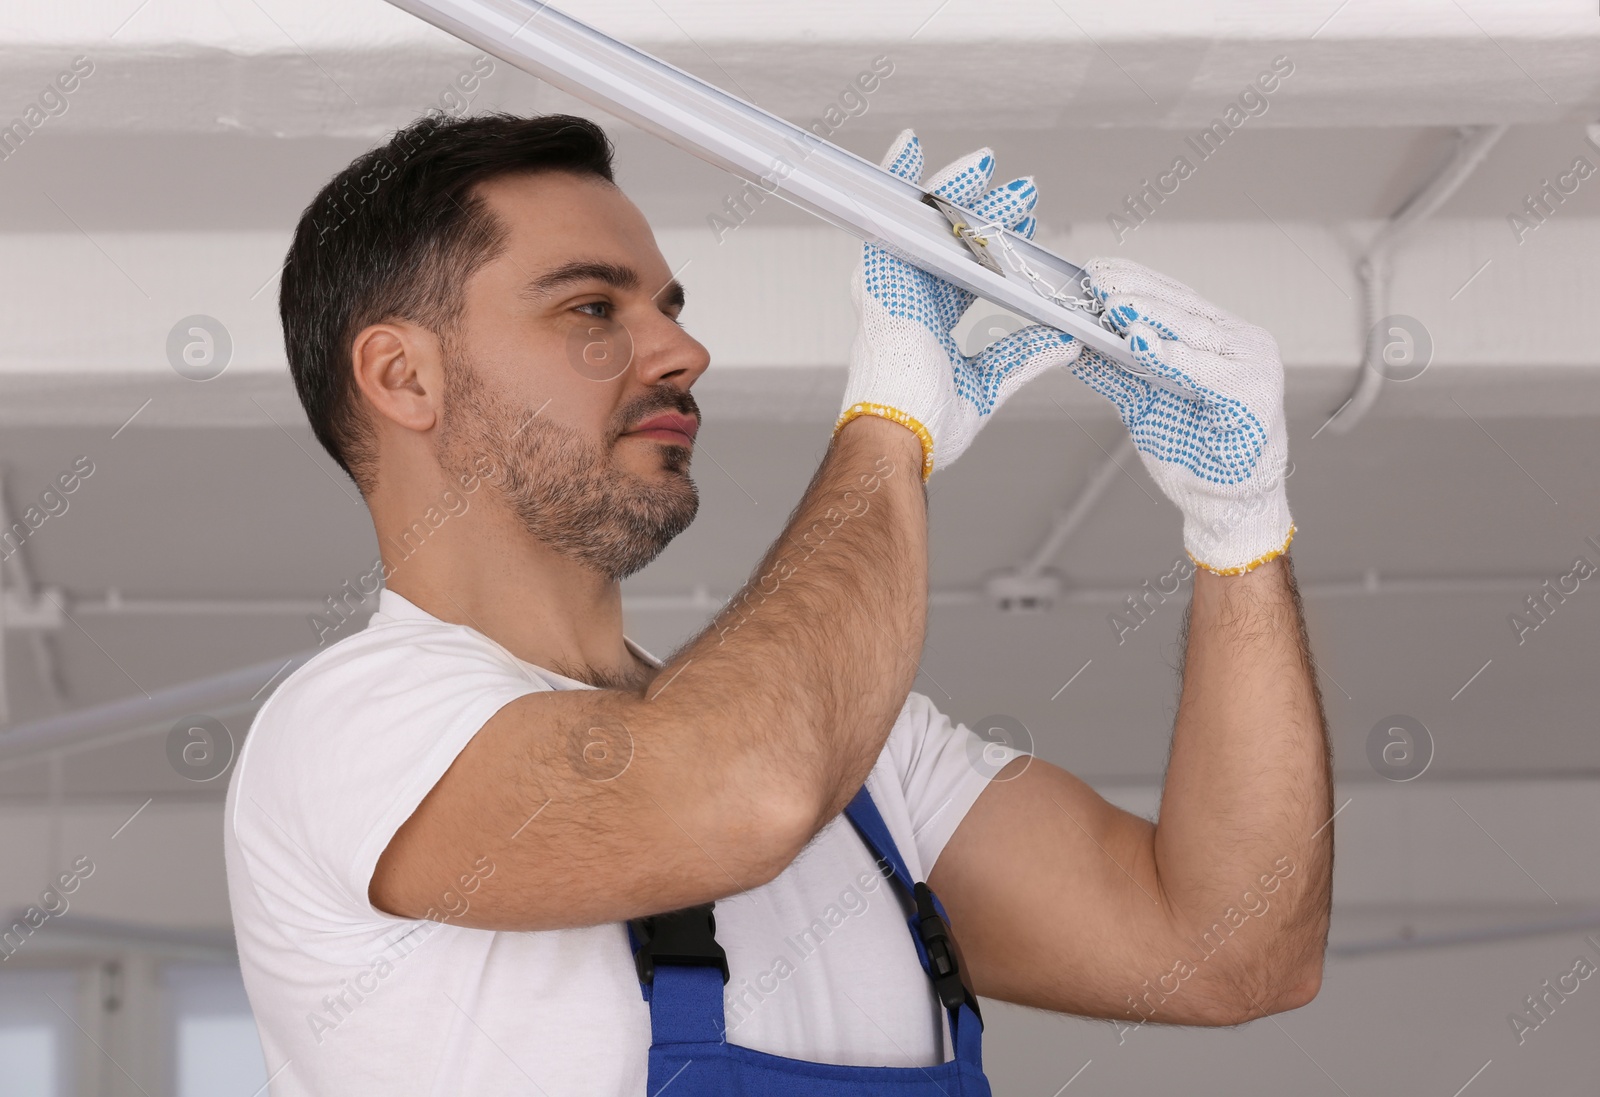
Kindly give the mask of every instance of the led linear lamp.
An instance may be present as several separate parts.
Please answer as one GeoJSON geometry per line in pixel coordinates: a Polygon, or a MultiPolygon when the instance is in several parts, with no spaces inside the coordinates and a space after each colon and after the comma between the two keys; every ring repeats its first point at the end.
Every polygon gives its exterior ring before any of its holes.
{"type": "Polygon", "coordinates": [[[394,5],[485,51],[712,164],[760,186],[829,223],[1022,316],[1073,335],[1121,367],[1162,387],[1184,390],[1147,370],[1131,356],[1123,339],[1099,323],[1097,304],[1085,294],[1082,269],[1027,239],[932,195],[845,149],[536,0],[388,0],[394,5]]]}

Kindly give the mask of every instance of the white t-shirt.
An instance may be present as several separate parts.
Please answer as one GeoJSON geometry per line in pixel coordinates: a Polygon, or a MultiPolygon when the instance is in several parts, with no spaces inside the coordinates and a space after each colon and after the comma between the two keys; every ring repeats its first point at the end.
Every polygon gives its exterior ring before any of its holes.
{"type": "MultiPolygon", "coordinates": [[[[231,907],[244,981],[262,1040],[273,1097],[343,1095],[543,1094],[552,1097],[645,1093],[650,1026],[623,923],[531,933],[492,931],[432,920],[395,918],[368,903],[368,884],[381,851],[473,735],[500,707],[532,691],[592,687],[524,662],[472,628],[443,622],[386,589],[368,626],[315,656],[282,683],[258,713],[230,780],[225,815],[225,856],[231,907]]],[[[849,1065],[929,1066],[950,1058],[944,1015],[916,955],[906,922],[909,909],[842,813],[771,883],[716,902],[717,935],[731,966],[725,1007],[728,1041],[782,1056],[849,1065]]],[[[985,742],[913,692],[868,779],[868,788],[915,879],[923,878],[986,783],[1018,751],[985,742]]],[[[464,874],[463,894],[476,887],[469,877],[503,869],[481,859],[464,874]]]]}

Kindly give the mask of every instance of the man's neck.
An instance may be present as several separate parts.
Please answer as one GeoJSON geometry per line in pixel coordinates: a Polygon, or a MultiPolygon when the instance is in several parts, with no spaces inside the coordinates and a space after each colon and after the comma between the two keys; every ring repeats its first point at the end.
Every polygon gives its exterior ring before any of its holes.
{"type": "Polygon", "coordinates": [[[471,507],[465,514],[445,520],[420,546],[410,550],[382,532],[389,524],[377,507],[373,510],[390,589],[438,619],[474,628],[526,662],[602,688],[640,688],[652,671],[623,641],[620,585],[533,540],[516,524],[497,517],[488,507],[471,507]]]}
{"type": "Polygon", "coordinates": [[[654,678],[657,668],[630,650],[628,667],[618,670],[602,669],[587,665],[579,666],[555,665],[546,668],[560,675],[600,688],[632,692],[640,691],[654,678]]]}

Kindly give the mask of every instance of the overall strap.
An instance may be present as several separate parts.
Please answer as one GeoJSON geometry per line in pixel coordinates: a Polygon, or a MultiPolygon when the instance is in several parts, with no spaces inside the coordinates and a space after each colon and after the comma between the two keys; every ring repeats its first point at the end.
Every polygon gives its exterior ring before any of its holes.
{"type": "Polygon", "coordinates": [[[724,987],[730,976],[725,953],[715,939],[714,903],[707,903],[625,923],[644,999],[650,1003],[653,1044],[725,1043],[724,987]]]}
{"type": "Polygon", "coordinates": [[[981,1066],[981,1014],[977,999],[965,984],[950,937],[948,917],[941,901],[925,882],[916,881],[906,865],[880,813],[864,785],[844,810],[881,867],[911,901],[914,913],[907,919],[918,956],[948,1014],[952,1041],[957,1057],[981,1066]]]}
{"type": "MultiPolygon", "coordinates": [[[[649,1003],[654,1044],[725,1042],[724,985],[729,977],[725,954],[715,939],[714,904],[708,903],[626,923],[626,931],[640,977],[642,995],[649,1003]]],[[[846,808],[845,812],[884,872],[910,900],[914,911],[907,921],[919,959],[947,1010],[956,1057],[981,1068],[981,1019],[977,1000],[963,983],[949,935],[948,921],[942,904],[925,882],[915,881],[864,785],[846,808]]]]}
{"type": "Polygon", "coordinates": [[[867,788],[864,784],[845,809],[845,813],[877,860],[881,871],[887,866],[893,873],[887,873],[909,897],[915,882],[867,788]]]}

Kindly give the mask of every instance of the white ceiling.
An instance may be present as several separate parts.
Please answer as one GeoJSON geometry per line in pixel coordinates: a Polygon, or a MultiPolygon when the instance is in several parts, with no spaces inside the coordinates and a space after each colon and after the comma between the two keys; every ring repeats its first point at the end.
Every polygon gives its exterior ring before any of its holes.
{"type": "MultiPolygon", "coordinates": [[[[1584,186],[1520,244],[1505,219],[1544,178],[1597,151],[1584,126],[1600,116],[1600,20],[1571,4],[1136,4],[1137,18],[1083,3],[951,3],[869,5],[572,4],[569,10],[799,122],[813,118],[874,55],[892,56],[896,71],[835,139],[872,159],[902,125],[916,125],[936,159],[990,143],[1004,172],[1036,174],[1041,185],[1041,237],[1070,257],[1120,251],[1171,272],[1274,331],[1289,367],[1296,558],[1344,779],[1372,779],[1361,745],[1375,720],[1403,711],[1434,728],[1440,773],[1469,777],[1595,773],[1600,763],[1588,682],[1600,617],[1586,589],[1519,647],[1506,616],[1600,536],[1599,356],[1583,321],[1600,303],[1592,258],[1600,241],[1600,179],[1584,186]],[[1423,378],[1385,387],[1376,411],[1347,436],[1322,428],[1357,380],[1363,327],[1355,263],[1382,223],[1447,158],[1458,125],[1513,124],[1474,175],[1397,256],[1392,310],[1423,318],[1439,350],[1423,378]],[[1106,218],[1277,55],[1294,58],[1294,76],[1145,226],[1118,244],[1106,218]]],[[[32,631],[8,634],[6,669],[14,726],[294,654],[315,642],[305,615],[373,556],[371,529],[349,486],[315,447],[288,384],[275,322],[276,269],[297,213],[329,173],[436,99],[474,52],[380,3],[104,3],[0,18],[0,102],[24,104],[75,55],[93,57],[95,74],[0,167],[0,427],[6,491],[15,510],[81,453],[98,471],[23,551],[34,584],[58,588],[73,617],[42,631],[64,689],[58,700],[43,685],[32,631]],[[195,312],[222,318],[237,348],[228,373],[204,385],[175,377],[161,350],[172,322],[195,312]],[[252,613],[107,612],[114,598],[251,602],[252,613]]],[[[1030,558],[1124,433],[1100,398],[1063,374],[1028,389],[933,491],[935,608],[920,688],[963,720],[1004,712],[1024,721],[1044,754],[1097,781],[1152,781],[1160,775],[1176,686],[1176,604],[1118,645],[1106,604],[1166,571],[1180,549],[1177,516],[1132,460],[1051,563],[1074,594],[1041,615],[1000,614],[981,594],[985,578],[1030,558]]],[[[715,355],[699,393],[707,422],[694,469],[705,500],[698,523],[628,587],[630,633],[662,654],[709,616],[691,597],[726,598],[777,531],[821,451],[840,392],[851,319],[844,289],[855,243],[774,201],[720,245],[705,222],[739,181],[617,123],[620,181],[646,212],[691,291],[690,326],[715,355]]],[[[71,756],[59,795],[214,797],[167,767],[155,734],[71,756]]],[[[472,108],[583,109],[499,61],[472,108]]],[[[0,794],[28,799],[50,793],[41,761],[0,769],[0,794]]]]}

